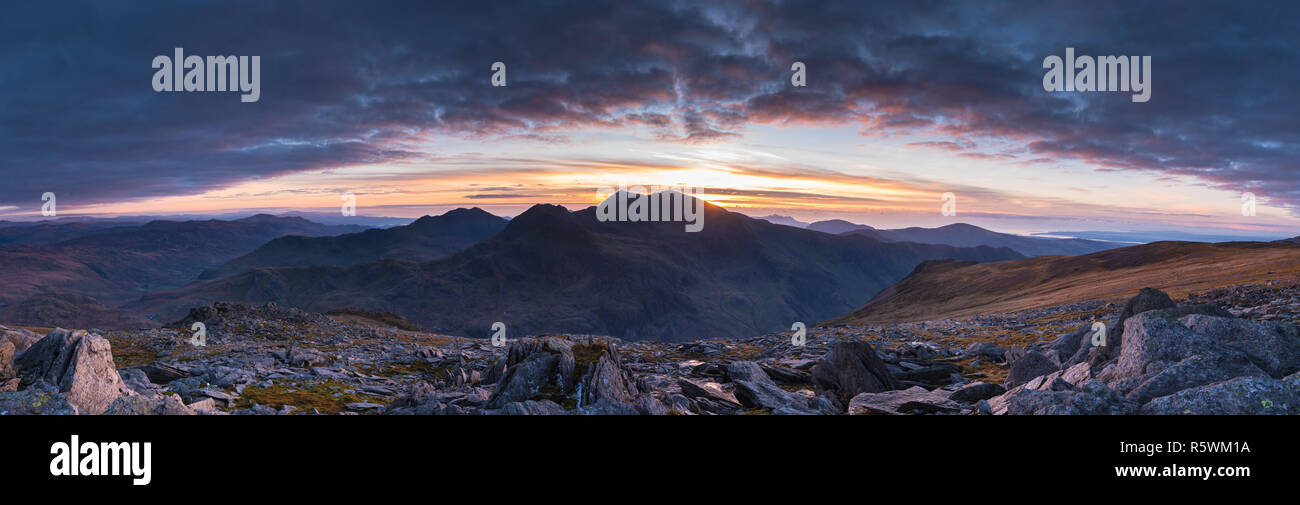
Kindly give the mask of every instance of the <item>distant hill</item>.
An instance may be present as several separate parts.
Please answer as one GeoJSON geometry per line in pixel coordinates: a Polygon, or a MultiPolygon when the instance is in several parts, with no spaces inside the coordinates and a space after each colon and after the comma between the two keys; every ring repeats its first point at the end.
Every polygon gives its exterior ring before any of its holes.
{"type": "Polygon", "coordinates": [[[0,222],[0,245],[47,245],[82,237],[101,232],[108,229],[124,226],[138,226],[144,222],[134,223],[112,220],[98,220],[76,221],[49,220],[36,222],[0,222]]]}
{"type": "Polygon", "coordinates": [[[1243,234],[1239,232],[1235,233],[1219,232],[1219,229],[1208,228],[1196,233],[1171,230],[1130,231],[1126,232],[1100,231],[1058,231],[1035,234],[1039,235],[1059,237],[1072,237],[1082,239],[1117,242],[1126,245],[1164,241],[1209,242],[1258,241],[1273,241],[1284,235],[1243,234]]]}
{"type": "Polygon", "coordinates": [[[1092,253],[1121,246],[1122,244],[1090,240],[1030,237],[995,232],[973,225],[962,223],[958,223],[936,228],[923,228],[917,227],[885,230],[871,229],[850,231],[845,233],[867,236],[888,242],[912,242],[949,245],[965,247],[978,246],[1008,247],[1026,256],[1076,255],[1092,253]]]}
{"type": "Polygon", "coordinates": [[[60,294],[41,294],[13,303],[0,304],[0,320],[9,325],[78,328],[127,329],[151,328],[161,326],[157,322],[129,312],[105,306],[92,298],[76,294],[62,293],[60,294]]]}
{"type": "Polygon", "coordinates": [[[831,220],[827,220],[815,222],[809,225],[808,229],[825,233],[838,234],[854,231],[863,230],[875,230],[870,226],[852,223],[844,220],[836,219],[831,220]]]}
{"type": "Polygon", "coordinates": [[[268,301],[318,311],[346,307],[393,312],[431,330],[485,337],[494,321],[505,322],[511,335],[557,332],[609,334],[627,338],[678,340],[708,336],[745,336],[788,329],[796,321],[816,321],[846,312],[902,278],[923,260],[950,258],[993,262],[1024,257],[1010,249],[883,242],[866,237],[832,235],[769,223],[708,204],[702,232],[686,233],[682,222],[599,222],[594,207],[574,212],[552,205],[537,205],[510,221],[505,230],[448,258],[421,264],[390,259],[350,266],[261,268],[146,296],[129,308],[168,320],[179,319],[192,307],[218,300],[261,304],[268,301]]]}
{"type": "Polygon", "coordinates": [[[775,224],[790,226],[798,228],[805,228],[809,226],[809,224],[804,222],[799,221],[793,217],[777,215],[774,214],[757,218],[775,224]]]}
{"type": "Polygon", "coordinates": [[[407,225],[381,229],[372,229],[357,233],[323,237],[285,236],[270,241],[251,252],[201,273],[199,279],[211,279],[235,274],[254,268],[280,266],[345,266],[384,259],[394,259],[415,262],[423,262],[444,258],[473,244],[497,234],[504,229],[508,221],[475,207],[471,209],[455,209],[437,217],[425,216],[407,225]]]}
{"type": "Polygon", "coordinates": [[[359,227],[322,225],[299,218],[281,218],[265,214],[232,221],[153,221],[139,226],[115,226],[49,245],[32,246],[0,245],[0,278],[5,279],[5,289],[0,291],[0,305],[17,303],[39,294],[73,294],[91,297],[106,306],[113,307],[132,300],[149,291],[176,287],[195,280],[200,272],[251,251],[268,240],[289,234],[317,236],[360,231],[359,227]]]}
{"type": "Polygon", "coordinates": [[[1300,245],[1284,242],[1245,242],[1216,244],[1193,242],[1158,242],[1115,249],[1074,257],[1040,257],[1014,261],[978,264],[956,261],[936,261],[922,264],[899,283],[881,292],[863,306],[824,324],[861,324],[906,322],[1008,312],[1088,300],[1126,297],[1146,286],[1164,290],[1176,298],[1194,292],[1220,287],[1300,275],[1300,245]]]}

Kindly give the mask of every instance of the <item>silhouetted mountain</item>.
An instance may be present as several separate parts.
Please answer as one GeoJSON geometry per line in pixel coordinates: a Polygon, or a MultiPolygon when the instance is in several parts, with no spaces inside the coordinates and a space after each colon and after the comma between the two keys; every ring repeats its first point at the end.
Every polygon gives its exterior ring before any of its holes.
{"type": "Polygon", "coordinates": [[[859,230],[874,230],[874,228],[866,225],[857,224],[838,219],[831,219],[812,223],[806,228],[808,229],[825,233],[836,234],[859,230]]]}
{"type": "Polygon", "coordinates": [[[790,329],[792,322],[821,320],[848,311],[903,277],[923,260],[945,258],[996,261],[1023,257],[1010,249],[881,242],[867,237],[830,235],[771,223],[706,204],[703,231],[687,233],[682,222],[600,222],[594,206],[574,213],[554,205],[537,205],[512,220],[501,233],[445,259],[422,264],[389,260],[344,267],[268,267],[147,296],[130,307],[169,320],[181,318],[191,307],[218,300],[255,303],[271,301],[316,311],[347,307],[394,312],[432,330],[485,337],[493,321],[505,322],[510,336],[553,331],[608,334],[632,338],[675,340],[705,336],[738,336],[790,329]]]}
{"type": "Polygon", "coordinates": [[[799,221],[793,217],[777,215],[776,214],[756,218],[772,223],[800,228],[807,228],[810,224],[799,221]]]}
{"type": "Polygon", "coordinates": [[[1039,257],[1007,262],[976,264],[970,262],[940,261],[923,263],[902,281],[882,291],[862,307],[825,323],[856,325],[942,319],[980,314],[995,314],[1089,300],[1125,297],[1146,286],[1167,291],[1176,298],[1208,289],[1300,275],[1300,246],[1284,241],[1273,242],[1239,242],[1214,244],[1195,242],[1160,242],[1120,248],[1074,257],[1039,257]]]}
{"type": "Polygon", "coordinates": [[[201,272],[199,279],[211,279],[239,273],[253,268],[277,266],[345,266],[384,259],[394,259],[415,262],[423,262],[444,258],[473,244],[497,234],[504,229],[508,221],[475,207],[471,209],[455,209],[437,217],[425,216],[408,225],[326,237],[285,236],[270,241],[250,253],[232,260],[218,267],[201,272]]]}
{"type": "Polygon", "coordinates": [[[322,225],[299,218],[280,218],[265,214],[233,221],[154,221],[138,226],[116,226],[51,245],[37,246],[0,246],[0,278],[5,279],[6,289],[0,292],[0,303],[16,303],[38,294],[64,293],[89,296],[110,307],[132,300],[151,290],[173,288],[193,281],[200,272],[248,252],[267,241],[287,234],[308,235],[326,235],[358,231],[359,227],[322,225]]]}
{"type": "Polygon", "coordinates": [[[1080,239],[1068,239],[1029,237],[995,232],[973,225],[962,223],[958,223],[936,228],[923,228],[917,227],[884,230],[874,229],[850,231],[846,234],[862,235],[888,242],[914,242],[932,244],[943,244],[964,247],[981,246],[1008,247],[1026,256],[1075,255],[1085,254],[1118,247],[1124,244],[1080,239]]]}

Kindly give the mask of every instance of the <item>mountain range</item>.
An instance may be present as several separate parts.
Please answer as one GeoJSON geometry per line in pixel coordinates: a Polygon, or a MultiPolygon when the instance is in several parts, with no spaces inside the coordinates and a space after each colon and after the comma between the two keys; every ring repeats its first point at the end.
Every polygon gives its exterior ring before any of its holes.
{"type": "Polygon", "coordinates": [[[390,259],[345,266],[266,267],[145,296],[128,308],[178,319],[191,307],[215,301],[272,302],[317,311],[348,307],[394,312],[434,331],[483,336],[494,322],[503,321],[514,335],[550,332],[595,333],[654,340],[679,340],[704,336],[741,336],[788,329],[795,321],[816,321],[847,312],[903,277],[927,258],[998,261],[1024,257],[1011,249],[886,242],[863,236],[839,236],[774,224],[706,204],[703,231],[689,234],[680,222],[601,222],[594,207],[572,212],[555,205],[536,205],[510,221],[501,233],[444,259],[422,263],[390,259]]]}
{"type": "Polygon", "coordinates": [[[785,216],[772,215],[760,218],[777,224],[784,224],[830,234],[853,234],[871,237],[886,242],[911,242],[933,244],[942,244],[961,247],[985,246],[1010,248],[1025,256],[1076,255],[1090,253],[1121,246],[1125,244],[1105,241],[1070,238],[1033,237],[994,232],[980,227],[964,223],[957,223],[936,228],[913,227],[900,229],[880,229],[839,219],[817,221],[809,224],[801,223],[785,216]]]}
{"type": "Polygon", "coordinates": [[[345,266],[385,259],[393,259],[414,262],[424,262],[443,258],[496,234],[504,229],[508,221],[476,207],[471,209],[456,209],[439,216],[425,216],[407,225],[325,237],[286,236],[274,239],[251,252],[201,273],[199,279],[214,279],[261,267],[292,266],[345,266]]]}
{"type": "Polygon", "coordinates": [[[1078,239],[1031,237],[995,232],[976,226],[964,223],[957,223],[935,228],[925,228],[915,227],[886,230],[867,228],[848,231],[844,233],[866,236],[889,242],[911,242],[944,244],[963,247],[980,246],[1008,247],[1026,256],[1081,255],[1118,247],[1123,244],[1092,240],[1078,239]]]}
{"type": "Polygon", "coordinates": [[[271,239],[290,234],[315,236],[360,231],[361,227],[320,225],[303,219],[259,215],[232,221],[154,221],[139,225],[114,226],[105,228],[73,224],[56,224],[53,231],[43,224],[32,225],[42,229],[27,236],[26,241],[36,241],[38,236],[67,238],[43,245],[0,245],[0,277],[6,280],[6,289],[0,293],[0,312],[18,310],[28,298],[38,295],[76,295],[61,298],[60,306],[67,307],[90,298],[105,307],[115,307],[152,290],[176,287],[195,280],[200,272],[248,252],[271,239]]]}

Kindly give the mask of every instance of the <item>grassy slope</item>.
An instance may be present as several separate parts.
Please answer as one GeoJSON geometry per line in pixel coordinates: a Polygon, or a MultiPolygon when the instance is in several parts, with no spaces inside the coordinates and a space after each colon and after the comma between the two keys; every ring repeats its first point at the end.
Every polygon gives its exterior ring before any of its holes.
{"type": "Polygon", "coordinates": [[[829,324],[891,323],[961,317],[1044,307],[1079,301],[1130,296],[1144,286],[1166,290],[1177,299],[1193,291],[1300,275],[1300,246],[1288,243],[1228,243],[1158,242],[1073,257],[1041,257],[1022,260],[961,266],[957,264],[931,264],[881,293],[861,308],[824,323],[829,324]]]}

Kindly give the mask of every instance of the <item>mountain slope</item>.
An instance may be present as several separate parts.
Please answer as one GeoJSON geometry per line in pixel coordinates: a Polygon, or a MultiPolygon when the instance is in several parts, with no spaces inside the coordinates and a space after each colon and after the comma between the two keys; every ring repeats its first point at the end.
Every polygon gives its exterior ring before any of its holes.
{"type": "Polygon", "coordinates": [[[846,233],[872,237],[887,242],[912,242],[969,247],[977,246],[1008,247],[1026,256],[1081,255],[1118,247],[1120,244],[1093,240],[1028,237],[996,232],[965,223],[957,223],[937,228],[922,228],[918,227],[882,230],[877,229],[855,230],[846,233]]]}
{"type": "Polygon", "coordinates": [[[1128,296],[1144,287],[1155,287],[1177,297],[1196,291],[1300,275],[1300,245],[1283,242],[1245,242],[1216,244],[1192,242],[1158,242],[1109,250],[1076,257],[1041,257],[996,263],[974,264],[967,262],[944,261],[924,263],[905,279],[881,292],[865,305],[840,317],[829,320],[825,324],[859,324],[905,322],[1008,312],[1080,301],[1128,296]]]}
{"type": "Polygon", "coordinates": [[[275,302],[312,310],[353,307],[394,312],[433,330],[483,336],[494,321],[506,322],[511,335],[552,331],[611,334],[631,338],[674,340],[704,336],[740,336],[788,329],[794,321],[815,321],[845,312],[906,275],[922,260],[944,258],[996,261],[1023,257],[1008,249],[881,242],[865,237],[831,235],[768,223],[707,204],[702,232],[686,233],[682,222],[598,222],[594,207],[572,213],[559,206],[537,205],[514,219],[499,234],[443,260],[421,264],[389,260],[344,267],[304,267],[264,268],[148,296],[130,307],[138,311],[159,313],[161,318],[179,318],[191,307],[214,301],[275,302]]]}
{"type": "Polygon", "coordinates": [[[414,262],[423,262],[444,258],[473,244],[497,234],[504,229],[508,221],[475,207],[471,209],[455,209],[437,217],[425,216],[408,225],[382,229],[372,229],[357,233],[323,237],[286,236],[272,240],[253,251],[200,274],[199,279],[210,279],[236,274],[253,268],[279,266],[345,266],[384,259],[395,259],[414,262]]]}
{"type": "Polygon", "coordinates": [[[323,235],[359,231],[358,227],[322,225],[301,219],[259,215],[234,221],[155,221],[139,226],[117,226],[50,245],[36,246],[0,246],[0,277],[6,280],[6,289],[0,291],[0,305],[13,304],[38,294],[56,293],[89,296],[108,306],[115,306],[138,297],[146,291],[180,286],[194,280],[201,271],[248,252],[271,239],[288,234],[323,235]]]}

